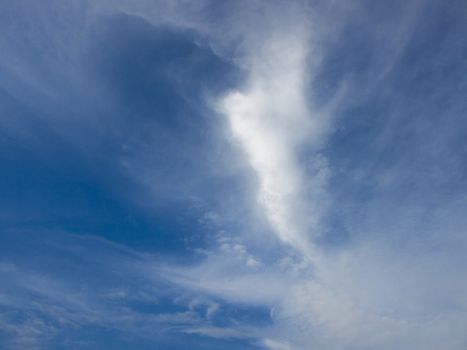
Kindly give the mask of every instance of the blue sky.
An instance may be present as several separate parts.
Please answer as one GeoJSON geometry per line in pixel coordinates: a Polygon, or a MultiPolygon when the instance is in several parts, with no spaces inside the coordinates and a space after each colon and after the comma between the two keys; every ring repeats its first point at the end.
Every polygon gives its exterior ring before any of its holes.
{"type": "Polygon", "coordinates": [[[467,348],[467,162],[467,6],[464,1],[275,1],[44,0],[19,0],[0,3],[0,348],[5,349],[179,349],[354,350],[388,349],[461,350],[467,348]]]}

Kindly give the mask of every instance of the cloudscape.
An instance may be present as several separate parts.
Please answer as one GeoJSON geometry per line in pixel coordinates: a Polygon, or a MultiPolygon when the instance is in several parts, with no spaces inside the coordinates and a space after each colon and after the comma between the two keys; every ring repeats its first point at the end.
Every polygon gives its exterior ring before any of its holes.
{"type": "Polygon", "coordinates": [[[274,0],[17,0],[0,2],[0,349],[136,349],[395,350],[467,350],[467,5],[466,1],[274,0]]]}

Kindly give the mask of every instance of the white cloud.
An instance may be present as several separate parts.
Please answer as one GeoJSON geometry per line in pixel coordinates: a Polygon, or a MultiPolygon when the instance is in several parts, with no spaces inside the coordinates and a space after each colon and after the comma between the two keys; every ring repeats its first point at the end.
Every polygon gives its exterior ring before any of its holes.
{"type": "MultiPolygon", "coordinates": [[[[179,267],[143,259],[143,263],[131,264],[140,268],[147,281],[159,284],[161,275],[183,289],[206,295],[206,299],[192,299],[185,312],[150,317],[126,310],[99,308],[82,295],[74,293],[60,284],[40,276],[24,276],[21,288],[39,294],[45,301],[40,310],[69,324],[101,323],[119,329],[128,329],[144,320],[149,324],[146,330],[163,325],[184,325],[183,332],[222,338],[245,337],[241,329],[212,327],[208,321],[223,310],[218,302],[209,301],[210,295],[229,303],[239,303],[270,308],[273,325],[248,334],[260,339],[262,345],[273,350],[318,348],[322,350],[403,349],[463,350],[467,341],[465,260],[458,251],[454,257],[448,253],[409,251],[387,247],[382,240],[370,243],[360,241],[345,247],[343,252],[328,254],[318,248],[313,239],[318,234],[331,164],[315,150],[328,130],[327,115],[314,110],[308,89],[319,59],[315,45],[324,38],[317,38],[314,24],[310,20],[310,9],[301,2],[279,5],[260,1],[240,3],[234,7],[239,12],[216,24],[207,23],[203,11],[209,2],[165,2],[121,1],[117,7],[110,2],[98,1],[95,6],[97,12],[112,13],[121,10],[142,15],[149,21],[193,29],[209,37],[213,49],[247,72],[248,80],[243,88],[227,93],[214,107],[226,117],[233,138],[242,150],[257,179],[257,206],[268,220],[273,231],[284,245],[272,253],[265,250],[271,237],[261,236],[261,242],[249,245],[247,233],[228,238],[222,234],[213,239],[213,248],[205,250],[204,260],[197,265],[179,267]],[[312,155],[307,170],[302,157],[305,146],[312,155]],[[229,56],[228,45],[235,46],[229,56]],[[202,317],[191,312],[201,310],[202,317]]],[[[374,89],[393,68],[406,43],[399,45],[397,38],[405,38],[402,28],[388,46],[395,54],[373,61],[372,71],[379,81],[366,84],[364,90],[374,89]]],[[[435,242],[451,240],[466,245],[461,233],[464,222],[459,227],[443,218],[439,227],[426,233],[440,238],[435,242]]],[[[7,326],[6,320],[0,320],[9,332],[25,335],[47,331],[47,326],[32,318],[21,329],[7,326]]],[[[367,230],[382,230],[388,238],[401,231],[401,215],[389,215],[392,225],[390,230],[378,223],[368,225],[367,230]]],[[[223,223],[215,211],[207,211],[201,221],[217,226],[223,223]]],[[[113,300],[127,299],[128,291],[112,290],[106,295],[113,300]]],[[[29,305],[25,298],[11,299],[1,297],[0,302],[12,305],[29,305]]],[[[12,265],[1,263],[1,273],[15,272],[12,265]]],[[[346,103],[355,96],[347,88],[346,103]]],[[[17,71],[23,76],[30,64],[17,71]]],[[[36,84],[39,79],[33,76],[28,84],[36,84]]],[[[449,217],[449,210],[443,210],[440,216],[449,217]]],[[[386,32],[376,38],[387,38],[391,32],[386,32]]],[[[383,211],[382,206],[375,205],[373,211],[383,211]]],[[[385,177],[386,182],[395,182],[394,177],[385,177]]],[[[412,226],[402,233],[411,234],[412,226]]],[[[352,89],[358,89],[357,84],[351,83],[352,89]]]]}
{"type": "MultiPolygon", "coordinates": [[[[258,178],[258,203],[263,209],[274,231],[283,242],[287,243],[310,255],[310,233],[314,227],[297,213],[305,200],[304,192],[308,190],[304,183],[304,175],[298,164],[296,150],[306,142],[310,145],[321,131],[309,109],[305,91],[308,77],[310,29],[300,19],[293,23],[280,23],[265,37],[250,47],[245,59],[249,77],[246,87],[241,91],[232,91],[219,102],[219,110],[227,116],[232,134],[244,151],[250,164],[258,178]]],[[[313,217],[317,213],[310,213],[309,217],[313,217]]],[[[310,211],[316,208],[309,207],[310,211]]]]}
{"type": "MultiPolygon", "coordinates": [[[[307,97],[308,78],[314,74],[310,63],[317,48],[312,48],[311,27],[301,14],[296,15],[293,23],[281,19],[281,13],[268,14],[276,17],[276,25],[273,30],[251,35],[239,63],[248,73],[248,81],[242,89],[228,93],[216,106],[227,117],[232,135],[243,151],[258,180],[258,207],[262,208],[274,231],[282,242],[293,247],[293,253],[285,247],[276,263],[250,273],[228,256],[219,255],[186,272],[190,279],[179,274],[176,282],[235,302],[242,301],[271,307],[274,323],[269,340],[263,340],[263,345],[272,349],[305,349],[313,347],[320,349],[422,349],[461,349],[465,341],[466,318],[463,294],[466,286],[461,270],[446,256],[416,254],[409,258],[379,242],[368,244],[360,242],[348,246],[343,253],[325,253],[314,245],[313,238],[318,233],[321,212],[317,198],[309,195],[316,191],[320,200],[326,197],[325,189],[329,171],[329,163],[317,153],[312,169],[307,171],[299,158],[301,146],[317,143],[326,131],[327,123],[322,114],[315,113],[307,97]],[[450,300],[453,310],[445,306],[446,300],[450,300]],[[264,291],[272,288],[275,293],[266,295],[264,291]],[[318,184],[318,190],[311,187],[318,184]]],[[[390,42],[396,53],[388,59],[378,59],[374,67],[376,84],[389,73],[406,43],[400,44],[395,40],[390,42]]]]}
{"type": "Polygon", "coordinates": [[[267,348],[271,350],[291,350],[290,346],[288,346],[288,345],[275,340],[269,339],[264,339],[260,344],[267,348]]]}

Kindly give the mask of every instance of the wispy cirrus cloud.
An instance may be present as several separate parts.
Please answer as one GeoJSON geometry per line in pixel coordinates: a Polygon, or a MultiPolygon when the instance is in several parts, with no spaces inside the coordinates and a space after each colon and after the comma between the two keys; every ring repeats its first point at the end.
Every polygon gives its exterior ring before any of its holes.
{"type": "MultiPolygon", "coordinates": [[[[11,5],[3,26],[1,70],[6,144],[12,155],[5,164],[37,175],[30,183],[23,180],[21,196],[10,195],[3,214],[9,224],[38,225],[31,232],[42,232],[45,225],[69,225],[70,231],[91,232],[122,243],[71,238],[58,244],[65,234],[56,234],[45,240],[58,249],[48,249],[30,237],[12,247],[0,272],[9,283],[1,288],[2,326],[10,347],[46,347],[72,330],[100,327],[160,344],[168,337],[201,336],[207,339],[232,341],[221,346],[279,349],[464,349],[466,341],[465,224],[465,130],[465,61],[464,8],[458,2],[450,7],[416,2],[388,4],[363,1],[351,4],[296,1],[290,3],[254,1],[223,2],[101,1],[60,5],[52,0],[39,6],[26,1],[11,5]],[[39,247],[44,256],[11,253],[32,251],[26,242],[39,247]],[[17,157],[31,166],[25,170],[14,161],[17,157]],[[55,193],[47,200],[49,186],[55,193]],[[124,243],[137,248],[125,250],[124,243]]],[[[6,173],[7,184],[15,184],[17,175],[6,173]]]]}

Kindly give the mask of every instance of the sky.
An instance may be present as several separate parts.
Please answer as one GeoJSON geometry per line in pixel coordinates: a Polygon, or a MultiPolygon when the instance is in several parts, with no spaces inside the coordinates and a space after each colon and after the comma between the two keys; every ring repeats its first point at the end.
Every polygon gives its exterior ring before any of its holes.
{"type": "Polygon", "coordinates": [[[463,350],[467,348],[467,5],[466,1],[300,0],[198,0],[2,0],[0,8],[0,348],[8,350],[75,349],[122,349],[362,350],[463,350]]]}

